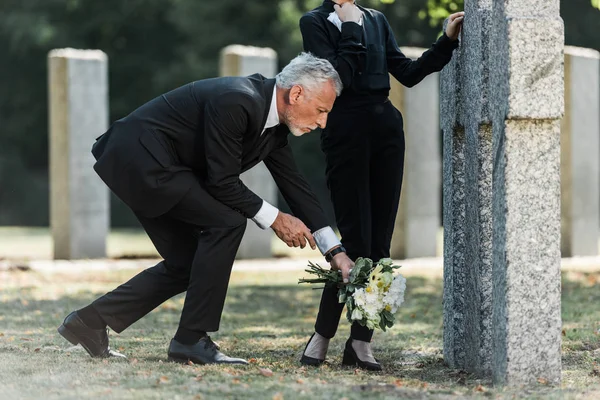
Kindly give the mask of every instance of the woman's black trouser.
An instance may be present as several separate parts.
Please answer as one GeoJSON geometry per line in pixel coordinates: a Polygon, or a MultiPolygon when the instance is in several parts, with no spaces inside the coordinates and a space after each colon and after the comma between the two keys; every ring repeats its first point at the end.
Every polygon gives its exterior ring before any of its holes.
{"type": "MultiPolygon", "coordinates": [[[[322,134],[322,148],[326,157],[326,177],[333,204],[338,228],[349,257],[354,260],[359,257],[367,257],[375,261],[390,256],[390,246],[402,185],[405,146],[402,117],[388,99],[358,107],[335,107],[322,134]]],[[[332,338],[336,332],[344,305],[338,302],[337,288],[326,288],[323,292],[315,328],[316,332],[327,338],[332,338]]],[[[356,340],[371,341],[373,331],[354,322],[351,329],[351,337],[356,340]]]]}

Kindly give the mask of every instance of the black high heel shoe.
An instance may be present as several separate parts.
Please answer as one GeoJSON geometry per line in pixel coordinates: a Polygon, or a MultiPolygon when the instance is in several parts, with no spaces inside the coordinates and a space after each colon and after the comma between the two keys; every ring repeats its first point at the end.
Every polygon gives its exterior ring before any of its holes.
{"type": "Polygon", "coordinates": [[[378,363],[373,363],[365,361],[360,360],[353,347],[352,346],[352,340],[353,339],[349,338],[346,343],[343,356],[342,365],[349,366],[358,366],[359,368],[371,371],[382,371],[382,366],[378,363]]]}
{"type": "Polygon", "coordinates": [[[322,360],[315,358],[307,356],[304,353],[305,353],[308,346],[312,340],[315,334],[313,333],[306,345],[300,361],[300,363],[304,365],[315,366],[319,366],[324,363],[324,359],[322,360]]]}

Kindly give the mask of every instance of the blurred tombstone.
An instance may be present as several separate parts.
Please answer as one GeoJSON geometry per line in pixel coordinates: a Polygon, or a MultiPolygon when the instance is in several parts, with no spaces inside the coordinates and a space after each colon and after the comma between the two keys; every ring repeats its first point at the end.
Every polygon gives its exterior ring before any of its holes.
{"type": "Polygon", "coordinates": [[[106,54],[98,50],[55,49],[48,54],[49,82],[49,112],[50,182],[50,216],[55,259],[101,258],[106,256],[106,240],[109,229],[109,190],[93,170],[94,159],[91,153],[91,147],[96,137],[105,132],[108,126],[108,60],[106,54]]]}
{"type": "MultiPolygon", "coordinates": [[[[273,78],[277,73],[277,55],[275,51],[269,48],[261,48],[237,45],[226,46],[221,52],[220,63],[220,76],[244,76],[259,73],[268,78],[273,78]]],[[[262,230],[255,223],[249,223],[238,251],[237,258],[243,259],[252,258],[270,258],[272,254],[272,241],[274,233],[271,229],[262,230]]],[[[275,182],[265,165],[262,162],[240,176],[245,185],[260,197],[272,205],[277,206],[277,190],[275,182]]]]}
{"type": "Polygon", "coordinates": [[[565,115],[561,124],[561,250],[562,257],[598,255],[598,251],[600,192],[599,184],[600,134],[600,53],[594,50],[567,46],[565,50],[565,115]]]}
{"type": "MultiPolygon", "coordinates": [[[[437,235],[441,225],[441,166],[439,110],[439,74],[435,73],[428,76],[413,88],[406,88],[390,76],[391,89],[390,98],[395,107],[402,112],[406,144],[404,176],[400,202],[391,245],[391,257],[397,259],[436,256],[437,242],[437,235]]],[[[418,59],[427,49],[420,48],[401,48],[402,52],[409,58],[418,59]]]]}

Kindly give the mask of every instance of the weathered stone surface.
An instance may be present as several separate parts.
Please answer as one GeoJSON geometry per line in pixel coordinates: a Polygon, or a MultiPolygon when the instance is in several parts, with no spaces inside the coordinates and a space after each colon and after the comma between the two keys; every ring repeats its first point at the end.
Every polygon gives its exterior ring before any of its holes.
{"type": "Polygon", "coordinates": [[[559,245],[560,231],[560,192],[559,169],[560,147],[559,141],[560,125],[559,120],[533,121],[508,120],[494,128],[494,150],[495,158],[494,181],[494,238],[493,305],[494,349],[492,362],[494,382],[508,384],[535,383],[539,377],[558,384],[561,374],[560,253],[559,245]]]}
{"type": "Polygon", "coordinates": [[[489,373],[491,354],[491,277],[492,215],[491,211],[492,139],[490,120],[489,56],[490,34],[488,27],[491,16],[491,1],[472,1],[465,4],[467,14],[459,53],[455,52],[455,60],[442,72],[442,114],[445,124],[444,168],[460,174],[451,181],[448,173],[444,175],[445,287],[445,336],[444,349],[445,357],[451,366],[483,375],[489,373]],[[461,143],[460,156],[446,154],[458,150],[446,142],[461,143]],[[447,225],[457,219],[456,210],[465,210],[461,220],[447,225]],[[449,198],[457,198],[465,204],[449,204],[449,198]],[[453,253],[452,248],[457,246],[460,250],[459,256],[453,253]],[[457,166],[456,160],[463,164],[457,166]]]}
{"type": "MultiPolygon", "coordinates": [[[[390,100],[403,114],[406,146],[405,166],[402,193],[393,235],[391,249],[391,257],[399,259],[436,256],[437,234],[441,224],[441,169],[439,111],[439,74],[432,74],[413,88],[405,88],[391,76],[391,85],[390,100]]],[[[426,49],[420,48],[402,48],[403,54],[413,59],[419,58],[426,49]]]]}
{"type": "Polygon", "coordinates": [[[495,383],[512,385],[531,384],[542,378],[554,383],[560,382],[561,372],[560,257],[560,119],[563,111],[563,28],[558,13],[557,0],[545,1],[511,0],[494,2],[491,72],[493,111],[493,332],[492,376],[495,383]],[[537,11],[530,6],[537,5],[537,11]]]}
{"type": "Polygon", "coordinates": [[[465,234],[465,142],[464,129],[458,123],[462,105],[461,98],[461,83],[459,76],[462,59],[459,52],[462,48],[455,52],[453,59],[441,72],[441,118],[443,134],[443,207],[444,239],[444,289],[443,298],[444,318],[443,322],[444,328],[444,359],[452,367],[464,366],[465,356],[465,325],[464,321],[465,303],[465,234]]]}
{"type": "MultiPolygon", "coordinates": [[[[267,77],[274,77],[277,72],[277,55],[275,51],[269,48],[261,48],[237,45],[226,46],[221,52],[220,71],[220,76],[244,76],[259,73],[267,77]]],[[[237,258],[269,258],[272,254],[271,248],[273,233],[272,229],[262,230],[253,223],[249,223],[237,254],[237,258]]],[[[241,181],[260,197],[271,204],[277,207],[277,187],[264,163],[259,164],[241,175],[241,181]]]]}
{"type": "Polygon", "coordinates": [[[556,119],[561,118],[564,112],[564,105],[563,66],[564,29],[562,20],[558,16],[554,18],[545,19],[533,18],[515,18],[507,20],[507,36],[508,54],[504,53],[509,70],[504,70],[508,73],[508,112],[507,117],[511,119],[556,119]]]}
{"type": "Polygon", "coordinates": [[[106,256],[106,239],[109,227],[109,191],[93,170],[94,159],[90,151],[96,137],[106,131],[108,124],[108,94],[107,57],[103,52],[95,50],[60,49],[51,51],[48,56],[49,78],[49,125],[51,205],[51,225],[54,244],[54,259],[100,258],[106,256]]]}
{"type": "Polygon", "coordinates": [[[599,230],[598,225],[600,205],[600,191],[598,177],[600,173],[599,159],[600,139],[600,53],[594,50],[571,47],[565,47],[565,115],[561,124],[561,251],[563,257],[597,255],[599,230]]]}

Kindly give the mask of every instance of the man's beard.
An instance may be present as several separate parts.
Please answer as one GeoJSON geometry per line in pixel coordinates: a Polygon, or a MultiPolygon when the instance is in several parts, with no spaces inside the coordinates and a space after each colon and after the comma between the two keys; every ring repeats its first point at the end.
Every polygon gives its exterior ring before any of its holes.
{"type": "Polygon", "coordinates": [[[284,113],[284,122],[285,124],[293,135],[297,137],[304,135],[304,130],[295,123],[296,119],[288,112],[284,113]]]}

